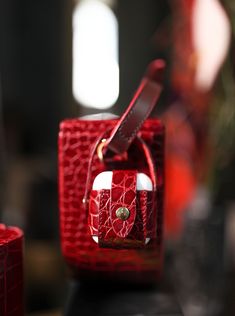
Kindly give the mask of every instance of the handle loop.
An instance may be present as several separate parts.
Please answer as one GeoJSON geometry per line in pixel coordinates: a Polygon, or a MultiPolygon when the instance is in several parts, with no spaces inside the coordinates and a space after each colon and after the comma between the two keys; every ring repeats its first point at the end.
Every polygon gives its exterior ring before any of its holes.
{"type": "Polygon", "coordinates": [[[128,150],[129,147],[138,133],[142,125],[146,119],[150,114],[154,108],[158,101],[162,90],[162,81],[163,73],[165,66],[165,62],[159,59],[152,62],[148,67],[145,75],[141,82],[139,87],[127,109],[118,121],[116,125],[113,129],[109,138],[106,142],[106,147],[105,145],[104,151],[107,155],[110,150],[113,153],[119,154],[123,153],[128,150]]]}
{"type": "Polygon", "coordinates": [[[86,208],[88,194],[90,190],[90,186],[92,163],[96,153],[101,161],[109,156],[116,154],[120,155],[126,152],[135,139],[142,149],[146,158],[151,178],[153,182],[154,190],[156,192],[156,173],[154,164],[151,156],[151,152],[146,144],[141,137],[137,136],[139,131],[144,122],[150,114],[158,101],[162,90],[162,80],[165,67],[165,61],[158,59],[150,63],[144,77],[141,82],[140,85],[127,109],[118,121],[116,125],[112,130],[108,139],[106,139],[107,131],[98,137],[92,149],[88,165],[88,172],[85,192],[83,200],[84,205],[86,208]]]}
{"type": "MultiPolygon", "coordinates": [[[[142,151],[146,160],[148,166],[149,174],[153,184],[153,192],[156,192],[157,186],[157,181],[156,170],[151,152],[148,146],[145,142],[141,137],[137,136],[135,142],[136,140],[136,144],[142,151]]],[[[102,144],[102,140],[104,136],[105,132],[104,134],[99,136],[96,141],[91,151],[91,153],[88,164],[88,171],[84,196],[82,201],[85,208],[87,208],[88,198],[91,187],[92,167],[93,161],[96,155],[98,155],[97,150],[98,149],[100,144],[102,144]]]]}

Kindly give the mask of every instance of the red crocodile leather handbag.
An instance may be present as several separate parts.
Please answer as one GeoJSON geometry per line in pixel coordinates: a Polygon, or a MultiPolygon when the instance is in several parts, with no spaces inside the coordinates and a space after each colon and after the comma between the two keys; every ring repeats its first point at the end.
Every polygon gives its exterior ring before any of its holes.
{"type": "Polygon", "coordinates": [[[86,279],[97,277],[134,282],[155,282],[161,274],[163,262],[162,239],[163,227],[164,159],[164,127],[159,119],[148,117],[156,104],[162,91],[162,76],[165,63],[161,60],[155,60],[150,64],[140,85],[125,113],[120,118],[102,120],[82,118],[64,120],[60,125],[59,140],[59,190],[61,245],[63,254],[74,275],[86,279]]]}
{"type": "Polygon", "coordinates": [[[23,234],[21,230],[15,227],[7,227],[0,223],[0,316],[23,316],[23,252],[23,234]]]}

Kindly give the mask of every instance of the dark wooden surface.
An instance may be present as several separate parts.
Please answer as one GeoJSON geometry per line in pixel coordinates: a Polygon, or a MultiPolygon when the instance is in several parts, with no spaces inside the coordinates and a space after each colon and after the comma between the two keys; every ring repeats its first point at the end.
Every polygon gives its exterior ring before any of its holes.
{"type": "Polygon", "coordinates": [[[174,294],[168,289],[149,287],[144,287],[121,285],[118,286],[110,283],[90,284],[82,284],[75,281],[70,281],[68,289],[68,297],[64,313],[65,316],[89,316],[93,315],[100,316],[158,316],[183,316],[181,309],[174,294]]]}

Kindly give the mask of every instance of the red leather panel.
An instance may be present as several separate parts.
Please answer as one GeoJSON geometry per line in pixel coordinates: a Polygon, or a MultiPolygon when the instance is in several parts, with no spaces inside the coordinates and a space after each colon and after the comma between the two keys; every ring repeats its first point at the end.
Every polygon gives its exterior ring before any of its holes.
{"type": "Polygon", "coordinates": [[[134,224],[136,215],[136,190],[137,172],[132,170],[114,170],[113,172],[111,193],[110,210],[110,216],[112,224],[113,229],[116,235],[123,238],[127,237],[131,230],[134,224]],[[117,218],[116,214],[117,208],[124,207],[128,209],[130,213],[129,218],[124,220],[117,218]]]}
{"type": "MultiPolygon", "coordinates": [[[[93,236],[98,236],[99,230],[99,213],[101,216],[101,211],[100,198],[105,199],[105,194],[105,190],[99,190],[101,191],[93,190],[90,193],[89,202],[89,206],[88,223],[90,230],[90,234],[93,236]]],[[[107,193],[108,191],[108,196],[106,200],[108,204],[109,202],[109,200],[110,190],[106,190],[107,193]]],[[[100,229],[100,233],[102,233],[102,229],[100,229]]],[[[104,238],[102,235],[101,238],[104,238]]]]}
{"type": "MultiPolygon", "coordinates": [[[[162,263],[162,235],[163,213],[164,166],[164,128],[159,120],[155,119],[148,119],[143,125],[141,129],[140,135],[149,147],[155,164],[157,176],[157,192],[155,198],[157,205],[156,225],[157,227],[157,237],[150,242],[146,248],[142,250],[128,249],[119,250],[102,248],[92,240],[88,223],[88,215],[83,206],[82,200],[84,196],[86,182],[88,170],[88,160],[93,146],[100,135],[109,129],[113,129],[118,120],[94,121],[89,121],[76,119],[72,119],[61,122],[59,137],[59,182],[61,242],[63,254],[67,262],[74,267],[76,272],[79,271],[81,275],[86,274],[86,270],[90,276],[93,270],[97,275],[97,271],[105,271],[110,273],[116,278],[123,275],[125,270],[131,276],[131,271],[135,271],[134,279],[138,277],[152,281],[156,279],[161,269],[162,263]]],[[[133,168],[148,175],[149,175],[149,169],[142,155],[137,148],[132,148],[127,162],[119,162],[118,160],[106,166],[100,162],[96,152],[92,164],[91,177],[92,184],[95,177],[104,170],[123,169],[133,168]]]]}
{"type": "Polygon", "coordinates": [[[107,247],[123,249],[126,248],[136,248],[145,247],[145,238],[149,238],[156,239],[156,210],[153,209],[152,204],[153,192],[149,191],[136,191],[136,205],[137,205],[135,221],[128,235],[124,238],[120,238],[114,231],[110,214],[110,205],[111,201],[110,190],[104,189],[99,191],[93,190],[91,191],[91,195],[89,211],[89,222],[90,232],[92,236],[99,236],[99,243],[101,247],[107,247]]]}
{"type": "Polygon", "coordinates": [[[17,228],[13,227],[8,228],[1,224],[0,225],[0,316],[23,316],[23,269],[22,265],[23,261],[23,234],[21,230],[17,228]]]}

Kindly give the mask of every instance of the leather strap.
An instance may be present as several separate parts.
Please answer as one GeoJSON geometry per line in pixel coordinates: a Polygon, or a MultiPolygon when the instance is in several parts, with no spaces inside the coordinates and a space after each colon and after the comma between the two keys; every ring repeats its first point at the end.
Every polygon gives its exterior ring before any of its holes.
{"type": "MultiPolygon", "coordinates": [[[[153,189],[154,195],[157,188],[157,183],[156,170],[153,158],[151,152],[151,151],[148,146],[145,142],[141,137],[137,136],[135,141],[137,146],[142,150],[148,166],[150,177],[153,183],[153,189]]],[[[105,133],[102,133],[96,140],[94,146],[92,147],[88,163],[88,170],[85,188],[84,196],[82,201],[85,209],[87,209],[88,202],[88,198],[91,188],[92,167],[93,161],[96,156],[96,154],[97,148],[100,143],[101,139],[105,136],[105,133]]],[[[154,198],[153,196],[153,200],[154,202],[154,198]]]]}
{"type": "Polygon", "coordinates": [[[146,119],[150,114],[158,101],[162,90],[162,82],[163,71],[165,67],[165,64],[163,60],[155,60],[150,64],[144,77],[135,95],[127,109],[121,117],[117,124],[112,131],[110,137],[107,141],[106,146],[106,154],[111,151],[117,154],[121,154],[127,150],[136,136],[142,125],[146,119]]]}

